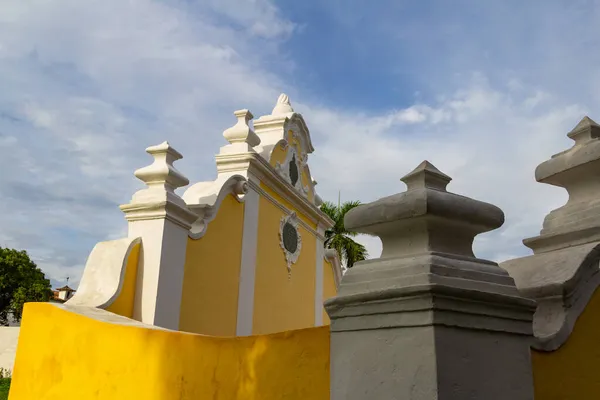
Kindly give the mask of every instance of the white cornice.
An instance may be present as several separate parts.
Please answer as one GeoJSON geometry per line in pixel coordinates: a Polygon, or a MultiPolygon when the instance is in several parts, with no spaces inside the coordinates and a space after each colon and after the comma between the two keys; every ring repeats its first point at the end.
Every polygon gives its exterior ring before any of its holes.
{"type": "MultiPolygon", "coordinates": [[[[284,214],[289,215],[294,212],[281,203],[257,184],[256,182],[249,181],[249,186],[261,196],[270,201],[274,205],[281,210],[284,214]]],[[[302,219],[298,218],[299,224],[306,230],[317,237],[323,240],[326,238],[316,230],[302,219]]]]}
{"type": "Polygon", "coordinates": [[[157,219],[166,219],[188,230],[189,230],[192,224],[198,217],[197,215],[186,207],[183,207],[169,201],[161,201],[163,202],[145,203],[137,203],[121,205],[120,208],[125,214],[126,220],[130,222],[137,221],[157,219]]]}
{"type": "Polygon", "coordinates": [[[193,239],[198,239],[204,236],[207,230],[209,223],[215,218],[220,207],[224,199],[231,193],[238,202],[243,202],[244,195],[248,192],[249,187],[245,177],[236,174],[231,176],[221,176],[212,182],[200,182],[193,185],[184,193],[182,197],[190,210],[197,214],[197,220],[193,223],[188,236],[193,239]]]}
{"type": "Polygon", "coordinates": [[[335,223],[314,204],[304,197],[283,178],[274,169],[263,157],[256,153],[242,153],[240,154],[216,155],[218,173],[222,174],[235,173],[242,174],[242,170],[246,170],[246,176],[250,175],[255,177],[273,190],[284,199],[288,201],[301,213],[307,217],[315,224],[322,223],[326,230],[331,228],[335,223]]]}

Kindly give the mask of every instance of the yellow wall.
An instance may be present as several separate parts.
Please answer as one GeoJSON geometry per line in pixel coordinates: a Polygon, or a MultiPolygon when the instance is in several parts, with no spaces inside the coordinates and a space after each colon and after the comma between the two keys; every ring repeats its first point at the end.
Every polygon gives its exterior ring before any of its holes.
{"type": "Polygon", "coordinates": [[[134,399],[157,400],[185,400],[208,399],[231,400],[324,400],[329,399],[329,331],[326,326],[267,336],[231,338],[219,338],[103,322],[64,310],[59,306],[48,303],[27,303],[25,307],[9,400],[39,400],[63,398],[82,400],[129,400],[134,399]]]}
{"type": "MultiPolygon", "coordinates": [[[[287,264],[284,253],[280,245],[279,232],[281,219],[284,215],[283,211],[266,198],[261,196],[259,203],[259,212],[258,241],[255,284],[253,326],[253,333],[258,334],[269,333],[314,326],[314,306],[316,273],[316,237],[300,224],[298,228],[302,240],[301,251],[297,262],[292,265],[291,277],[288,276],[287,264]]],[[[274,192],[270,193],[285,204],[274,192]]],[[[268,187],[262,186],[265,190],[269,191],[268,187]]],[[[304,217],[298,213],[299,218],[304,217]]]]}
{"type": "MultiPolygon", "coordinates": [[[[336,287],[334,274],[331,263],[325,260],[323,267],[323,301],[333,297],[337,294],[337,289],[336,287]]],[[[330,322],[329,318],[324,308],[323,311],[323,320],[325,324],[329,324],[330,322]]]]}
{"type": "Polygon", "coordinates": [[[233,336],[236,332],[237,316],[244,210],[243,203],[238,202],[233,195],[228,195],[223,201],[215,219],[209,223],[207,233],[201,238],[196,240],[188,239],[180,319],[180,330],[190,332],[221,336],[233,336]]]}
{"type": "Polygon", "coordinates": [[[139,259],[140,243],[138,243],[132,248],[127,261],[123,285],[120,293],[113,303],[106,308],[110,312],[130,318],[133,316],[133,312],[136,287],[137,272],[139,259]]]}
{"type": "Polygon", "coordinates": [[[554,352],[532,352],[532,359],[536,400],[583,400],[600,398],[600,346],[598,346],[598,338],[600,338],[600,290],[596,290],[588,305],[579,318],[570,337],[564,345],[554,352]]]}

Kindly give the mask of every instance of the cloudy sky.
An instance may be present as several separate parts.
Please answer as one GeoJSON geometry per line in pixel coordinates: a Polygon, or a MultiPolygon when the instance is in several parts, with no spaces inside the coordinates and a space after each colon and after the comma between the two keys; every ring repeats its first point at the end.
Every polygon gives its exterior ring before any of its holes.
{"type": "MultiPolygon", "coordinates": [[[[279,93],[286,92],[308,123],[316,150],[309,160],[322,198],[336,201],[340,189],[342,200],[370,201],[405,189],[399,178],[426,159],[454,178],[448,189],[501,206],[507,216],[504,228],[477,238],[476,255],[498,261],[529,253],[520,240],[538,234],[544,215],[566,201],[564,190],[534,182],[535,166],[571,144],[565,135],[585,114],[600,120],[600,0],[411,1],[307,0],[300,1],[238,0],[0,0],[0,246],[26,249],[57,286],[69,276],[76,286],[88,254],[96,242],[125,236],[127,226],[117,205],[126,203],[140,186],[132,172],[151,161],[144,148],[167,140],[185,156],[177,165],[193,182],[215,178],[214,155],[225,142],[221,132],[234,123],[233,110],[249,107],[256,116],[269,113],[279,93]]],[[[363,239],[374,257],[381,251],[378,239],[363,239]]]]}

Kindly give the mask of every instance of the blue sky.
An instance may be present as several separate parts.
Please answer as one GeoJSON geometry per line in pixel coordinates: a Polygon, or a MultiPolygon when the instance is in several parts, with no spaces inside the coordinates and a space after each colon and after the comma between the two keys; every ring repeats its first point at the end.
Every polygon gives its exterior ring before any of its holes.
{"type": "MultiPolygon", "coordinates": [[[[56,284],[62,284],[68,275],[76,285],[93,244],[126,235],[126,224],[117,205],[126,203],[140,186],[132,172],[151,161],[143,149],[168,139],[185,157],[177,166],[193,182],[215,178],[214,155],[224,142],[222,131],[234,123],[233,110],[249,107],[256,116],[268,113],[280,92],[286,92],[307,121],[316,150],[309,161],[322,198],[358,199],[367,202],[405,189],[399,178],[426,159],[454,178],[450,190],[496,204],[506,212],[504,228],[479,237],[474,245],[478,256],[501,260],[529,253],[520,240],[538,233],[545,214],[565,202],[565,191],[536,183],[532,175],[537,164],[571,145],[565,134],[586,114],[600,121],[600,0],[557,1],[385,1],[153,0],[3,0],[0,15],[0,208],[0,246],[26,249],[56,284]]],[[[381,250],[377,239],[362,238],[374,256],[381,250]]]]}

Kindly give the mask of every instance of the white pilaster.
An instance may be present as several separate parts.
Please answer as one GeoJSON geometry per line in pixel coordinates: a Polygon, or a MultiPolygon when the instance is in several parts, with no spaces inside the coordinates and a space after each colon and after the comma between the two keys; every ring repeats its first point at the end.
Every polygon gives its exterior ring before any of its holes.
{"type": "Polygon", "coordinates": [[[129,237],[140,237],[142,241],[141,254],[136,285],[136,295],[134,305],[134,318],[142,322],[175,330],[179,329],[179,319],[188,231],[197,216],[189,210],[182,199],[174,193],[175,189],[189,184],[189,180],[173,167],[173,162],[183,157],[165,141],[159,145],[150,147],[145,150],[155,158],[154,164],[135,171],[135,176],[146,183],[148,187],[135,193],[130,203],[120,207],[129,223],[129,237]]]}
{"type": "Polygon", "coordinates": [[[315,326],[323,326],[323,274],[325,251],[323,238],[325,233],[325,229],[322,224],[318,224],[317,228],[316,245],[315,282],[315,305],[314,303],[315,311],[315,326]]]}
{"type": "Polygon", "coordinates": [[[260,195],[251,187],[244,197],[244,218],[240,273],[240,278],[238,298],[238,307],[236,336],[247,336],[252,335],[253,327],[254,298],[257,246],[259,205],[260,195]]]}

